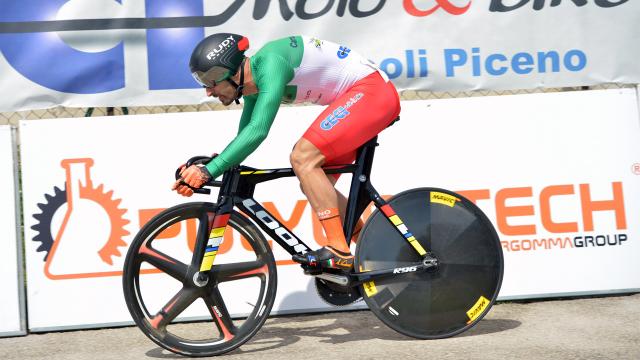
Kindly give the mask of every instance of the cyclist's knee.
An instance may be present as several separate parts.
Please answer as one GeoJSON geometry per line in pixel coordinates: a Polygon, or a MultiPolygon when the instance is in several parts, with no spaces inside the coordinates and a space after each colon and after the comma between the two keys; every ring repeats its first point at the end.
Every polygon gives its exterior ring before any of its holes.
{"type": "Polygon", "coordinates": [[[301,139],[294,147],[290,155],[290,162],[295,172],[309,170],[316,167],[320,167],[324,163],[325,159],[324,155],[320,152],[321,151],[306,139],[301,139]]]}

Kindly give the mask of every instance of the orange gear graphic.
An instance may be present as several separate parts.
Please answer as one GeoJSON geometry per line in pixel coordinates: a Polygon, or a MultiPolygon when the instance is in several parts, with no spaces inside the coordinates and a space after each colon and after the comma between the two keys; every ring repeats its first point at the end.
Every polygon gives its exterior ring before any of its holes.
{"type": "Polygon", "coordinates": [[[104,192],[104,185],[100,184],[97,188],[93,188],[90,180],[85,187],[80,187],[80,198],[93,201],[101,205],[108,214],[111,226],[111,231],[108,240],[98,253],[103,262],[113,266],[112,256],[118,257],[122,255],[118,248],[128,245],[123,241],[123,237],[131,233],[123,228],[130,222],[123,217],[127,210],[118,208],[122,200],[120,199],[112,199],[113,191],[104,192]]]}
{"type": "Polygon", "coordinates": [[[122,256],[119,248],[128,245],[122,238],[130,234],[124,227],[131,222],[123,217],[128,210],[119,208],[122,199],[113,199],[113,191],[106,192],[102,184],[94,188],[91,178],[90,169],[93,165],[93,158],[81,158],[77,159],[66,159],[61,162],[61,166],[65,169],[66,179],[63,190],[55,186],[53,195],[45,194],[46,202],[37,204],[42,213],[34,214],[33,218],[38,221],[30,228],[38,233],[32,240],[41,243],[36,251],[46,253],[44,258],[45,264],[44,271],[46,276],[52,279],[67,279],[88,277],[115,276],[119,275],[120,271],[112,271],[54,274],[48,271],[65,230],[70,217],[74,210],[74,198],[79,200],[90,201],[100,206],[105,212],[109,219],[110,232],[107,239],[101,239],[97,241],[107,241],[100,247],[100,242],[95,246],[100,250],[96,251],[101,261],[109,265],[113,265],[113,258],[122,256]],[[52,221],[54,217],[65,203],[67,206],[64,218],[58,229],[53,234],[52,221]],[[81,171],[72,176],[71,166],[80,166],[81,171]],[[75,181],[78,185],[75,196],[70,192],[75,181]]]}

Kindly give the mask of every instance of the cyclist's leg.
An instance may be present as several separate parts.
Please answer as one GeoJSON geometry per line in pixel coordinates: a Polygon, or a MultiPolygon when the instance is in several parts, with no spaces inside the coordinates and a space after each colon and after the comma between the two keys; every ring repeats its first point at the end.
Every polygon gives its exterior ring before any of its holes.
{"type": "MultiPolygon", "coordinates": [[[[325,165],[343,164],[353,162],[357,149],[384,129],[398,116],[400,109],[398,93],[392,83],[385,81],[379,73],[375,72],[365,78],[360,80],[349,90],[338,98],[321,113],[296,145],[292,154],[292,165],[301,167],[316,168],[325,165]]],[[[322,207],[323,201],[322,196],[316,196],[312,192],[317,190],[330,195],[330,205],[335,205],[335,196],[327,190],[320,190],[320,186],[329,186],[330,181],[318,180],[318,187],[313,183],[313,179],[309,176],[302,176],[301,183],[312,205],[322,207]]],[[[325,210],[318,207],[317,211],[325,210]]]]}
{"type": "Polygon", "coordinates": [[[337,159],[347,156],[352,157],[358,148],[388,126],[391,121],[397,117],[400,109],[398,96],[394,86],[385,80],[376,72],[354,84],[351,89],[337,99],[321,113],[294,148],[291,157],[291,163],[299,178],[304,191],[312,207],[321,217],[322,222],[330,245],[348,254],[348,249],[343,233],[338,208],[338,196],[331,181],[325,176],[321,166],[338,163],[337,159]]]}
{"type": "MultiPolygon", "coordinates": [[[[335,188],[338,199],[338,208],[340,213],[341,221],[344,223],[346,211],[348,200],[346,196],[336,189],[335,188]]],[[[360,232],[364,225],[364,221],[359,218],[353,230],[351,238],[351,242],[352,244],[356,242],[360,232]]],[[[353,163],[355,156],[355,151],[351,154],[346,154],[349,156],[344,156],[334,161],[336,165],[341,165],[353,163]]],[[[326,175],[328,179],[333,185],[334,187],[341,174],[333,174],[329,175],[326,175]]],[[[302,192],[304,193],[304,190],[302,186],[300,186],[302,192]]],[[[333,164],[325,164],[326,165],[335,165],[333,164]]]]}
{"type": "Polygon", "coordinates": [[[318,216],[327,236],[328,245],[343,252],[349,253],[349,249],[344,238],[340,217],[338,196],[332,182],[321,167],[325,162],[325,157],[322,153],[314,144],[303,138],[295,146],[291,156],[291,162],[294,170],[301,183],[301,186],[311,205],[311,206],[318,216]]]}

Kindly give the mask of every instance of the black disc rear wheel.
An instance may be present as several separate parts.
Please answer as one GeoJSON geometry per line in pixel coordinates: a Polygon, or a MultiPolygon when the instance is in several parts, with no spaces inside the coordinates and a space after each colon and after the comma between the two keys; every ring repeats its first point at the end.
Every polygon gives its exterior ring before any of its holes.
{"type": "Polygon", "coordinates": [[[374,212],[363,229],[356,249],[355,268],[360,271],[367,271],[397,268],[409,268],[423,260],[406,239],[412,234],[426,251],[431,253],[438,261],[438,267],[432,271],[411,272],[364,284],[361,289],[364,299],[373,313],[394,330],[409,336],[424,339],[434,339],[452,336],[471,328],[486,314],[496,299],[501,286],[503,271],[503,256],[498,236],[492,224],[476,205],[457,194],[446,190],[431,188],[421,188],[403,192],[390,199],[388,203],[402,221],[395,220],[394,226],[381,211],[374,212]],[[403,237],[397,229],[406,232],[403,237]]]}
{"type": "Polygon", "coordinates": [[[217,208],[212,203],[186,203],[163,211],[144,225],[130,246],[124,265],[123,286],[126,303],[131,314],[138,327],[153,341],[167,350],[187,356],[206,356],[217,355],[233,350],[251,338],[264,323],[274,302],[276,293],[276,264],[268,244],[257,228],[241,214],[233,212],[224,233],[224,240],[218,250],[212,269],[204,277],[199,272],[201,259],[193,255],[196,239],[205,238],[204,245],[212,232],[212,224],[217,208]]]}

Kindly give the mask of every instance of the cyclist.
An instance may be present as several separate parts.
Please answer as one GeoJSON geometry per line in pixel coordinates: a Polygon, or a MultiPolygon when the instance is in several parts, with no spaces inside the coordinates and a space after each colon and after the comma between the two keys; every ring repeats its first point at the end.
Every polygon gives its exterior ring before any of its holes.
{"type": "MultiPolygon", "coordinates": [[[[297,142],[290,155],[291,165],[312,208],[318,216],[327,237],[327,245],[317,250],[293,257],[294,261],[307,265],[349,271],[353,266],[353,259],[342,230],[342,221],[347,199],[333,187],[339,176],[325,174],[321,166],[353,163],[357,149],[384,129],[400,114],[400,104],[397,91],[386,75],[370,61],[348,48],[331,42],[305,36],[293,36],[269,42],[249,58],[243,54],[250,46],[247,38],[237,34],[219,33],[204,38],[194,49],[190,61],[190,69],[196,81],[206,88],[207,96],[217,97],[224,105],[229,105],[244,96],[244,106],[237,135],[219,155],[205,165],[193,165],[181,170],[181,178],[171,187],[183,196],[190,196],[194,193],[186,184],[197,189],[211,179],[220,176],[225,170],[240,163],[257,148],[267,136],[281,103],[308,102],[327,106],[297,142]]],[[[361,220],[355,230],[356,235],[362,225],[361,220]]]]}

